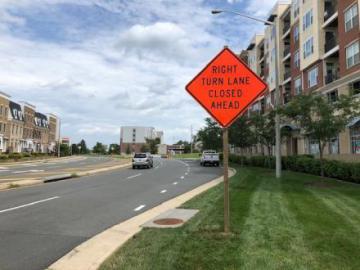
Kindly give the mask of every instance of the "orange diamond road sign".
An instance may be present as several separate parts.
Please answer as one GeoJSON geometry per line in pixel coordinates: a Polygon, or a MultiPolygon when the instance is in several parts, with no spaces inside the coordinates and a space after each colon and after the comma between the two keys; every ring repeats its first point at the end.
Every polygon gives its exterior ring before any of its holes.
{"type": "Polygon", "coordinates": [[[185,88],[222,127],[229,127],[236,119],[242,113],[267,89],[267,85],[244,63],[228,48],[224,48],[190,83],[185,88]]]}

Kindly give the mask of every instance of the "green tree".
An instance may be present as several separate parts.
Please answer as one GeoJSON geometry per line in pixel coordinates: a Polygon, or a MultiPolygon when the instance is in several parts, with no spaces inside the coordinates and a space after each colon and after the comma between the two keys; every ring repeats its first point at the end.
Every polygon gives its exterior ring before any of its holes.
{"type": "Polygon", "coordinates": [[[157,146],[159,143],[160,145],[160,138],[157,138],[153,139],[146,139],[146,143],[148,146],[149,150],[151,154],[157,154],[158,149],[157,146]]]}
{"type": "Polygon", "coordinates": [[[102,142],[97,142],[95,146],[93,147],[93,151],[91,152],[98,154],[106,154],[107,150],[107,146],[101,143],[102,142]]]}
{"type": "Polygon", "coordinates": [[[270,157],[272,152],[271,150],[272,148],[275,144],[275,111],[272,111],[266,114],[255,114],[251,116],[250,121],[253,131],[254,137],[254,142],[258,143],[265,146],[267,148],[268,152],[268,156],[270,157]]]}
{"type": "Polygon", "coordinates": [[[279,111],[284,115],[299,125],[308,136],[318,142],[321,168],[321,175],[324,176],[323,159],[324,148],[331,139],[338,136],[340,132],[342,132],[351,119],[359,115],[359,101],[350,96],[341,95],[336,102],[329,102],[325,96],[313,94],[301,95],[295,98],[283,108],[279,111]]]}
{"type": "Polygon", "coordinates": [[[70,147],[66,144],[61,144],[60,147],[60,156],[69,156],[70,154],[70,147]]]}
{"type": "Polygon", "coordinates": [[[82,139],[78,145],[79,147],[80,145],[80,148],[79,153],[81,154],[87,154],[89,153],[89,149],[87,147],[86,143],[84,139],[82,139]]]}
{"type": "Polygon", "coordinates": [[[71,152],[73,155],[77,155],[80,154],[79,147],[78,149],[78,144],[72,144],[71,147],[71,152]]]}
{"type": "Polygon", "coordinates": [[[129,145],[127,145],[126,152],[127,155],[130,155],[131,154],[131,150],[129,145]]]}
{"type": "Polygon", "coordinates": [[[210,118],[205,118],[206,126],[200,130],[198,132],[197,136],[197,140],[202,142],[203,147],[203,151],[205,149],[213,149],[219,151],[222,149],[222,130],[220,126],[214,121],[210,118]]]}
{"type": "Polygon", "coordinates": [[[144,153],[151,151],[150,150],[150,149],[148,144],[143,144],[140,149],[141,152],[144,153]]]}
{"type": "Polygon", "coordinates": [[[120,154],[120,145],[118,144],[110,144],[108,151],[109,154],[120,154]]]}
{"type": "Polygon", "coordinates": [[[245,148],[249,147],[255,144],[256,142],[255,135],[253,131],[251,129],[251,121],[248,117],[244,115],[240,117],[230,126],[229,131],[229,143],[233,145],[242,149],[245,148]]]}

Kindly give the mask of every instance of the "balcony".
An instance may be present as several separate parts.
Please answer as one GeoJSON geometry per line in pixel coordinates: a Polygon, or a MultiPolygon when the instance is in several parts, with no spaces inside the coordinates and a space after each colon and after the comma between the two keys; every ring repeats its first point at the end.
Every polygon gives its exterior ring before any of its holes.
{"type": "Polygon", "coordinates": [[[284,51],[283,57],[286,57],[289,53],[290,55],[290,46],[285,46],[284,51]]]}
{"type": "Polygon", "coordinates": [[[291,93],[288,91],[286,91],[283,95],[283,104],[286,104],[290,102],[291,100],[291,93]]]}
{"type": "Polygon", "coordinates": [[[336,13],[337,9],[337,1],[325,1],[325,5],[324,10],[325,8],[324,15],[324,22],[325,22],[329,19],[336,13]]]}
{"type": "Polygon", "coordinates": [[[284,81],[289,80],[287,79],[291,78],[291,72],[292,71],[288,70],[286,72],[285,70],[284,77],[284,81]]]}
{"type": "Polygon", "coordinates": [[[291,26],[290,22],[284,22],[283,33],[284,34],[285,34],[289,31],[291,26]]]}
{"type": "Polygon", "coordinates": [[[334,48],[338,45],[338,43],[337,39],[335,35],[332,36],[328,38],[327,36],[325,43],[325,53],[326,53],[333,49],[334,48]]]}
{"type": "Polygon", "coordinates": [[[331,72],[333,73],[328,73],[325,77],[325,84],[329,84],[337,80],[338,79],[339,79],[338,73],[336,72],[331,72]]]}

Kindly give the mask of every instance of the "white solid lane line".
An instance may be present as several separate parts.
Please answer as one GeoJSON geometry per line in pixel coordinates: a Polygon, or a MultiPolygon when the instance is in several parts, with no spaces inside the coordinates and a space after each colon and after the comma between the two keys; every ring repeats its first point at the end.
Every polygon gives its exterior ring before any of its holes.
{"type": "Polygon", "coordinates": [[[131,179],[142,175],[141,173],[127,177],[127,179],[131,179]]]}
{"type": "Polygon", "coordinates": [[[2,210],[0,210],[0,213],[3,213],[15,210],[22,208],[31,206],[37,204],[45,202],[56,199],[61,198],[58,196],[54,196],[56,197],[53,197],[41,200],[26,204],[15,207],[10,208],[2,210]]]}
{"type": "Polygon", "coordinates": [[[139,211],[145,207],[147,205],[141,205],[139,206],[133,210],[136,212],[139,211]]]}
{"type": "Polygon", "coordinates": [[[160,192],[162,194],[167,192],[167,190],[165,189],[160,192]]]}
{"type": "Polygon", "coordinates": [[[179,182],[174,182],[173,185],[177,185],[178,183],[179,182]]]}

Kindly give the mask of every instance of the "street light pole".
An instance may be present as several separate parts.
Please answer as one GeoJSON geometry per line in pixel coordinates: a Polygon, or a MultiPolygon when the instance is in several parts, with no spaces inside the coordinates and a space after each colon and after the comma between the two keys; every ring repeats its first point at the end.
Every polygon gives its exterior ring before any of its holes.
{"type": "MultiPolygon", "coordinates": [[[[276,111],[275,120],[275,145],[276,167],[276,178],[281,178],[281,147],[280,120],[280,116],[276,111]]],[[[275,43],[275,70],[276,76],[275,81],[276,85],[275,92],[275,109],[278,109],[280,106],[280,93],[279,78],[280,74],[279,61],[279,56],[278,39],[277,30],[276,28],[275,43]]],[[[264,23],[264,24],[269,26],[276,27],[276,23],[261,19],[245,14],[229,10],[212,10],[211,12],[212,14],[229,13],[237,15],[245,18],[264,23]]]]}
{"type": "Polygon", "coordinates": [[[58,140],[58,157],[62,156],[60,155],[61,141],[61,120],[59,117],[59,125],[58,140]]]}

